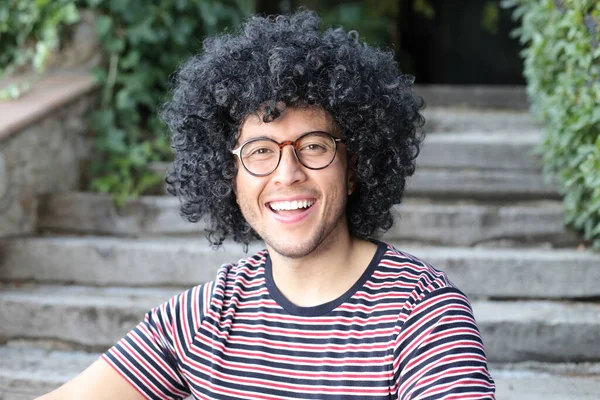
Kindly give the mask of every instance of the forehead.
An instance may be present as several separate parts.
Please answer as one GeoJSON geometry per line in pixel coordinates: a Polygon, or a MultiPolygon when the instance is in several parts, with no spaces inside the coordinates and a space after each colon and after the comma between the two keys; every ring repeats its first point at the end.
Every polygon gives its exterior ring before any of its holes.
{"type": "Polygon", "coordinates": [[[255,137],[264,136],[272,138],[276,140],[292,140],[304,133],[311,131],[322,131],[333,133],[337,131],[333,117],[327,112],[320,107],[312,106],[307,107],[297,108],[292,107],[284,109],[281,113],[279,117],[269,122],[263,122],[261,110],[248,116],[241,125],[238,137],[238,142],[242,142],[255,137]]]}

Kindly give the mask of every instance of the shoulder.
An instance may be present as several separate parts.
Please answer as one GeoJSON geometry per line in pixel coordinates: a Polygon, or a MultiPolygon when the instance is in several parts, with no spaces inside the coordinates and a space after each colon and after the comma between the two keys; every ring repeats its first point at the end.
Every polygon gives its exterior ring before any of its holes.
{"type": "Polygon", "coordinates": [[[170,320],[179,319],[182,317],[191,318],[199,322],[203,319],[211,305],[215,297],[220,298],[228,286],[239,284],[241,282],[247,282],[260,274],[264,265],[267,253],[266,250],[262,250],[231,263],[222,264],[218,269],[214,280],[202,283],[188,289],[170,298],[169,300],[152,310],[153,314],[165,317],[170,320]]]}
{"type": "Polygon", "coordinates": [[[388,288],[391,284],[400,295],[401,292],[402,310],[399,317],[399,322],[402,323],[411,316],[419,315],[423,312],[429,313],[438,310],[444,309],[450,304],[461,308],[465,307],[470,309],[470,304],[468,298],[459,288],[455,286],[445,273],[419,258],[411,254],[396,248],[389,244],[384,243],[386,247],[385,251],[381,257],[377,268],[373,275],[372,279],[388,284],[388,288]]]}
{"type": "Polygon", "coordinates": [[[380,258],[378,267],[375,273],[375,276],[400,279],[406,286],[413,285],[415,290],[419,291],[419,298],[434,290],[445,288],[456,288],[444,272],[434,267],[425,261],[407,252],[398,249],[387,243],[383,243],[386,247],[384,252],[380,258]]]}

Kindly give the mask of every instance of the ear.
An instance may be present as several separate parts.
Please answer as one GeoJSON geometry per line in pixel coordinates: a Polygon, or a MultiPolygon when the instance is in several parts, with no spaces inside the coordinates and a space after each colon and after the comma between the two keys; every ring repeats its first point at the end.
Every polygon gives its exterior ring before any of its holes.
{"type": "Polygon", "coordinates": [[[357,184],[357,180],[356,169],[358,161],[356,156],[352,155],[350,159],[348,165],[347,181],[348,195],[349,196],[355,191],[357,184]]]}
{"type": "Polygon", "coordinates": [[[354,178],[352,177],[351,179],[349,176],[348,181],[348,196],[350,196],[353,192],[354,194],[354,190],[356,187],[356,183],[354,178]]]}
{"type": "Polygon", "coordinates": [[[350,196],[354,191],[356,187],[356,178],[355,173],[352,169],[350,172],[349,170],[347,186],[348,190],[348,196],[350,196]]]}

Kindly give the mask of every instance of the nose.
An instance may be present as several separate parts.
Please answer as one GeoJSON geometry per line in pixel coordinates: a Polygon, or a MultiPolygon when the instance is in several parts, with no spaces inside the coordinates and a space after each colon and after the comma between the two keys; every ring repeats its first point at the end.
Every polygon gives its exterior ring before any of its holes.
{"type": "Polygon", "coordinates": [[[297,159],[293,151],[293,145],[286,145],[281,150],[281,159],[279,165],[273,173],[273,178],[275,183],[287,186],[306,180],[306,172],[304,168],[297,159]]]}

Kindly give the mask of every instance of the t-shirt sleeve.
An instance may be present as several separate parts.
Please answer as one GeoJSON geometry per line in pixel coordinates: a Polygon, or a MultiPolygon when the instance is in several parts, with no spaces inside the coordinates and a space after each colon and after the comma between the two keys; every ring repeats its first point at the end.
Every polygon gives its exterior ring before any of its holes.
{"type": "Polygon", "coordinates": [[[172,298],[161,305],[148,312],[140,323],[115,345],[101,356],[108,363],[125,379],[137,389],[145,398],[154,400],[165,399],[186,399],[190,394],[190,390],[186,381],[181,372],[181,357],[185,352],[199,327],[206,311],[212,285],[208,283],[193,288],[172,298]]]}
{"type": "Polygon", "coordinates": [[[408,315],[401,326],[394,349],[394,373],[395,391],[399,400],[431,400],[435,399],[472,400],[495,399],[495,385],[487,367],[487,362],[481,337],[475,321],[470,303],[464,294],[454,287],[445,287],[430,291],[411,305],[408,315]]]}

